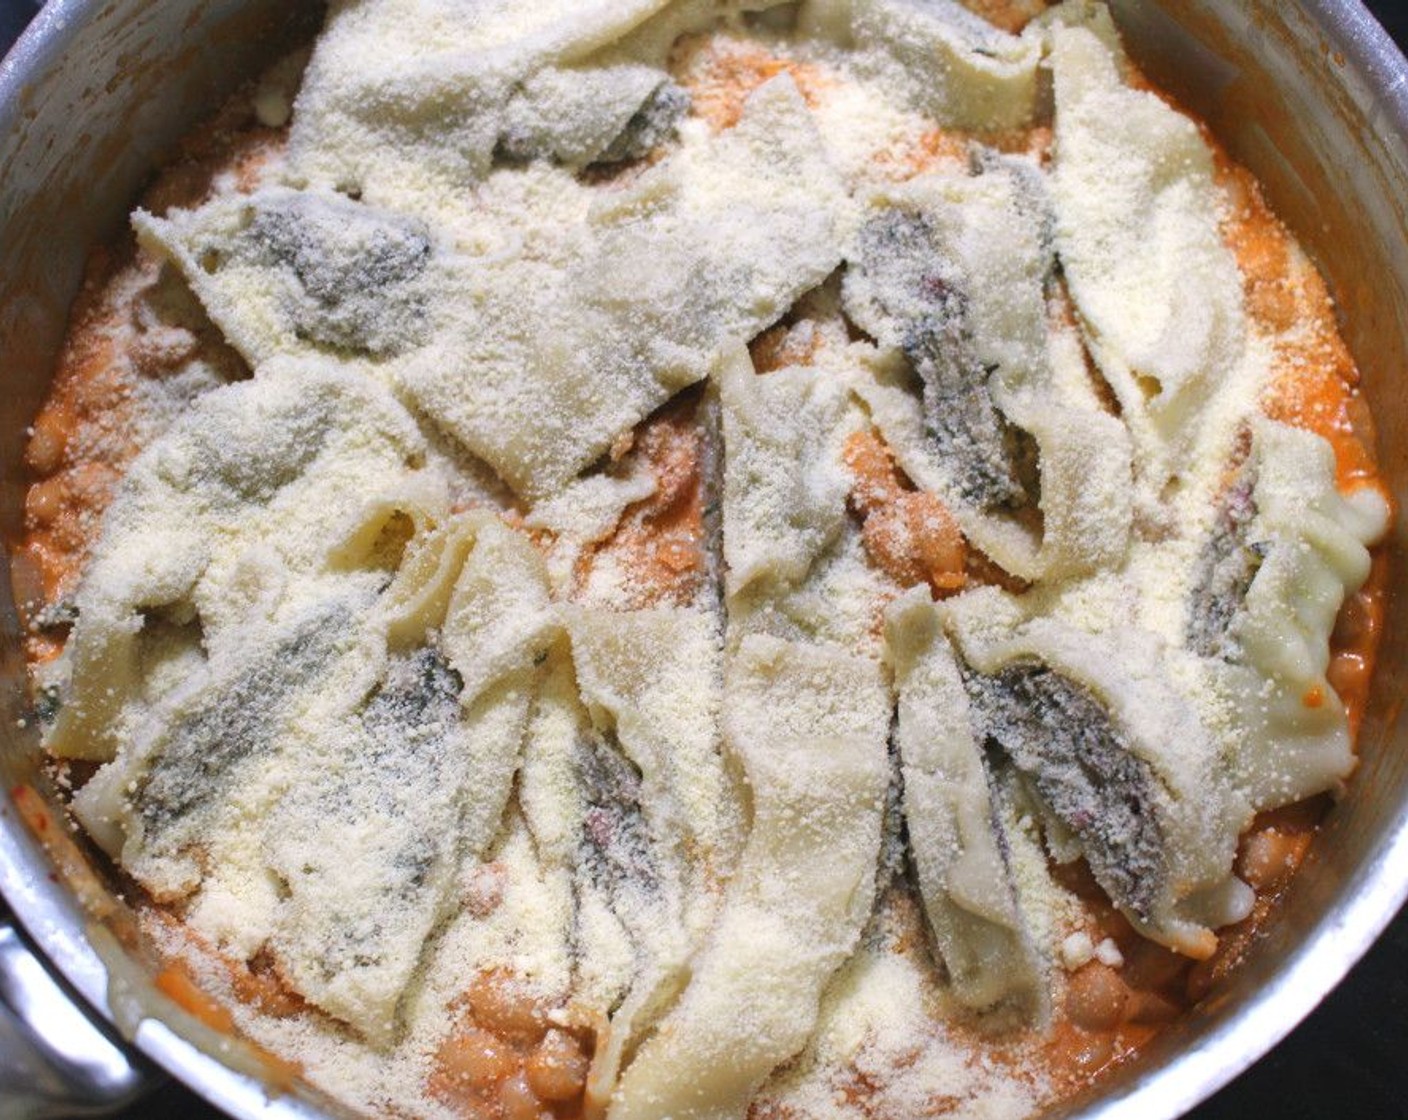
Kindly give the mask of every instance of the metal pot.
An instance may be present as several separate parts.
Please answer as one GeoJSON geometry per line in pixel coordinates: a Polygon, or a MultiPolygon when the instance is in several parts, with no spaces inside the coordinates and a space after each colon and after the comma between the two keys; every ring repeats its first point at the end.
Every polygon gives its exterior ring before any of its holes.
{"type": "MultiPolygon", "coordinates": [[[[317,7],[270,0],[52,0],[0,68],[0,362],[8,386],[0,405],[0,521],[8,541],[18,537],[26,481],[20,463],[26,427],[44,397],[88,246],[117,232],[138,189],[163,151],[275,52],[307,32],[317,7]]],[[[1408,358],[1408,64],[1360,4],[1326,1],[1112,0],[1133,52],[1154,79],[1209,121],[1237,159],[1250,166],[1331,281],[1379,424],[1385,474],[1401,510],[1408,505],[1408,396],[1393,386],[1408,358]]],[[[38,840],[13,806],[0,801],[0,891],[66,991],[30,956],[14,928],[0,929],[0,1095],[0,1117],[25,1117],[115,1108],[138,1092],[150,1059],[238,1118],[291,1118],[343,1114],[311,1090],[279,1094],[237,1043],[219,1044],[167,1004],[163,1022],[144,1016],[160,1004],[138,947],[124,934],[124,904],[38,840]]],[[[1246,967],[1097,1092],[1058,1107],[1050,1118],[1168,1120],[1203,1100],[1269,1049],[1341,979],[1408,897],[1408,727],[1399,726],[1400,699],[1386,684],[1403,676],[1408,658],[1408,595],[1392,592],[1378,687],[1359,742],[1362,762],[1276,920],[1246,967]]],[[[34,731],[22,725],[28,705],[13,596],[0,592],[0,777],[6,789],[32,785],[42,793],[34,731]]],[[[1401,518],[1390,544],[1394,571],[1401,574],[1405,529],[1401,518]]]]}

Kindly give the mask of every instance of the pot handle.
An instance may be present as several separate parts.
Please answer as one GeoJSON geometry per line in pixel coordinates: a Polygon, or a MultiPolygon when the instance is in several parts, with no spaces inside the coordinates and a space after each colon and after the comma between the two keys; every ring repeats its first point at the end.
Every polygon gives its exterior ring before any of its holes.
{"type": "Polygon", "coordinates": [[[159,1077],[110,1037],[52,975],[0,909],[0,1120],[45,1120],[108,1115],[135,1100],[155,1084],[159,1077]]]}

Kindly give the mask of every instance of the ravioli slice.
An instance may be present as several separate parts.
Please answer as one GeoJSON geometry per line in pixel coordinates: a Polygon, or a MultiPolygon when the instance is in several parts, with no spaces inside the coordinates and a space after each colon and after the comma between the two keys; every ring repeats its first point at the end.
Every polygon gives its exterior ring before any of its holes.
{"type": "Polygon", "coordinates": [[[315,1005],[347,1022],[378,1046],[393,1039],[402,994],[418,968],[431,934],[453,904],[453,890],[462,861],[481,859],[496,836],[514,783],[541,662],[555,635],[545,566],[529,541],[486,510],[456,516],[423,536],[369,618],[372,632],[391,645],[364,652],[360,675],[376,682],[350,704],[333,693],[322,696],[323,711],[283,748],[301,754],[308,773],[271,807],[263,834],[263,855],[283,897],[268,944],[287,982],[315,1005]],[[435,586],[436,576],[452,585],[448,592],[435,586]],[[420,562],[425,551],[435,563],[420,562]]]}
{"type": "MultiPolygon", "coordinates": [[[[477,0],[453,6],[428,0],[376,0],[333,5],[296,102],[289,158],[295,174],[328,187],[354,187],[374,201],[395,203],[421,214],[462,192],[488,170],[496,148],[505,137],[511,148],[523,125],[509,105],[529,101],[539,117],[551,109],[554,98],[535,88],[535,77],[561,64],[575,63],[617,40],[668,5],[668,0],[575,4],[562,1],[526,6],[507,0],[477,0]]],[[[567,89],[575,112],[544,124],[547,141],[558,143],[610,131],[613,124],[624,126],[649,95],[649,89],[607,71],[600,75],[584,70],[580,90],[567,89]]],[[[567,73],[550,80],[571,83],[567,73]]]]}
{"type": "Polygon", "coordinates": [[[966,1006],[985,1011],[1003,1003],[1015,1005],[1031,1018],[1044,1019],[1048,1011],[1047,970],[1022,911],[1007,852],[1006,825],[993,802],[990,773],[956,659],[943,632],[941,614],[923,587],[894,602],[887,612],[887,643],[900,699],[895,737],[900,755],[908,836],[927,919],[957,998],[966,1006]]]}
{"type": "Polygon", "coordinates": [[[855,394],[857,384],[868,378],[873,348],[858,343],[822,352],[815,364],[756,374],[747,352],[741,349],[721,363],[718,383],[723,423],[722,535],[729,645],[735,647],[742,634],[763,632],[789,640],[823,642],[879,659],[879,618],[885,602],[900,590],[892,578],[871,563],[859,524],[847,511],[848,496],[856,481],[845,459],[847,438],[866,427],[864,412],[855,394]]]}
{"type": "Polygon", "coordinates": [[[162,219],[138,210],[132,221],[145,246],[174,260],[212,318],[245,359],[256,368],[277,355],[330,353],[351,358],[385,359],[427,343],[433,332],[434,300],[448,282],[428,226],[418,220],[356,202],[339,194],[268,187],[253,194],[218,197],[193,212],[174,210],[162,219]]]}
{"type": "Polygon", "coordinates": [[[545,873],[570,879],[574,913],[562,934],[572,945],[575,1007],[601,1023],[587,1086],[588,1099],[602,1107],[611,1096],[621,1064],[674,1001],[687,978],[687,965],[717,911],[719,886],[735,862],[742,829],[742,807],[720,751],[717,707],[722,686],[716,625],[706,613],[678,607],[622,612],[571,606],[562,615],[569,640],[550,657],[548,682],[538,700],[518,794],[545,873]]]}
{"type": "Polygon", "coordinates": [[[398,643],[425,643],[392,658],[387,673],[356,715],[330,731],[328,776],[307,783],[275,813],[268,843],[271,861],[288,882],[289,897],[271,944],[298,991],[379,1042],[391,1038],[401,995],[416,971],[433,931],[452,905],[460,864],[482,858],[498,834],[522,755],[524,735],[543,661],[558,629],[544,564],[529,540],[488,511],[472,511],[449,520],[426,540],[435,567],[408,563],[383,600],[380,617],[395,625],[398,643]],[[448,596],[423,577],[427,571],[454,578],[448,596]],[[299,799],[309,811],[288,810],[299,799]]]}
{"type": "Polygon", "coordinates": [[[848,203],[808,111],[789,76],[782,75],[753,92],[737,127],[676,156],[643,177],[633,188],[603,197],[581,230],[575,262],[563,267],[523,256],[467,270],[447,314],[455,316],[435,345],[398,370],[398,381],[415,403],[529,500],[548,498],[605,452],[612,442],[676,392],[706,376],[720,353],[751,338],[829,274],[840,260],[848,203]]]}
{"type": "Polygon", "coordinates": [[[906,473],[922,488],[937,494],[953,512],[965,535],[1007,570],[1027,580],[1067,577],[1119,562],[1127,548],[1132,512],[1131,444],[1121,421],[1104,411],[1087,377],[1078,338],[1048,314],[1045,289],[1053,267],[1045,178],[1033,164],[990,156],[976,175],[930,173],[868,197],[864,223],[849,256],[842,298],[848,315],[889,351],[903,355],[909,369],[884,369],[857,389],[906,473]]]}
{"type": "Polygon", "coordinates": [[[257,827],[243,812],[290,731],[313,694],[356,649],[361,635],[353,619],[369,605],[369,594],[353,592],[317,603],[257,632],[235,648],[218,651],[158,703],[122,745],[116,756],[74,797],[76,816],[136,880],[161,901],[179,901],[199,888],[223,830],[257,827]]]}
{"type": "Polygon", "coordinates": [[[686,925],[696,932],[707,926],[710,905],[705,885],[725,878],[734,851],[737,814],[729,803],[730,790],[718,741],[718,708],[722,684],[720,638],[715,621],[702,610],[664,607],[623,613],[575,606],[564,610],[581,699],[597,725],[611,727],[640,776],[642,800],[654,840],[681,862],[687,912],[686,925]]]}
{"type": "Polygon", "coordinates": [[[1231,872],[1238,837],[1251,820],[1251,807],[1229,771],[1222,742],[1206,725],[1197,706],[1180,689],[1177,656],[1150,633],[1133,630],[1092,634],[1048,616],[1027,618],[1021,603],[997,589],[983,589],[951,599],[941,608],[969,671],[964,682],[982,734],[1023,771],[1037,797],[1073,833],[1097,880],[1115,904],[1142,934],[1189,956],[1204,959],[1216,948],[1215,928],[1245,917],[1252,894],[1231,872]]]}
{"type": "Polygon", "coordinates": [[[384,575],[326,577],[327,595],[309,608],[293,603],[269,633],[250,617],[243,640],[215,645],[208,667],[151,714],[146,731],[78,795],[75,807],[119,843],[122,865],[159,898],[189,897],[191,926],[222,947],[248,957],[267,949],[285,984],[380,1047],[394,1039],[401,996],[419,967],[428,939],[448,910],[461,861],[482,856],[498,832],[518,764],[539,661],[550,641],[546,570],[529,542],[485,511],[428,530],[412,557],[448,535],[470,538],[449,548],[458,568],[448,595],[415,598],[406,584],[424,584],[425,566],[411,562],[383,593],[384,575]]]}
{"type": "Polygon", "coordinates": [[[595,733],[579,745],[577,766],[584,811],[578,871],[581,892],[593,895],[619,919],[635,960],[634,977],[597,1044],[588,1085],[589,1096],[601,1102],[610,1097],[620,1066],[659,1016],[666,1011],[687,979],[687,965],[718,909],[716,891],[732,866],[741,820],[718,740],[718,706],[721,689],[720,636],[711,617],[697,610],[666,608],[620,613],[577,608],[566,614],[581,698],[592,718],[595,733]]]}
{"type": "Polygon", "coordinates": [[[481,858],[497,832],[521,752],[533,681],[528,677],[509,678],[466,707],[459,678],[436,648],[390,659],[384,677],[358,712],[321,724],[305,747],[310,771],[270,809],[264,830],[264,858],[283,895],[267,945],[285,982],[313,1004],[346,1023],[376,1046],[385,1046],[395,1038],[402,995],[416,973],[436,926],[453,908],[461,861],[481,858]]]}
{"type": "Polygon", "coordinates": [[[281,881],[284,897],[268,945],[287,983],[312,1003],[347,1023],[377,1046],[394,1039],[402,994],[414,977],[437,925],[453,909],[460,866],[482,857],[498,831],[520,758],[534,682],[530,672],[504,678],[467,703],[460,678],[435,648],[391,659],[384,678],[358,711],[323,727],[308,751],[321,763],[315,778],[298,782],[269,814],[264,843],[269,870],[281,881]]]}
{"type": "Polygon", "coordinates": [[[1031,36],[1012,36],[989,24],[956,0],[806,0],[798,19],[801,33],[823,36],[857,51],[857,69],[867,77],[876,78],[919,112],[942,125],[974,130],[1000,130],[1029,124],[1037,104],[1040,43],[1031,36]]]}
{"type": "Polygon", "coordinates": [[[355,191],[371,201],[425,217],[449,218],[465,211],[469,190],[499,165],[549,159],[572,169],[642,158],[673,137],[690,98],[669,77],[666,67],[670,49],[681,36],[714,26],[729,16],[776,6],[781,0],[633,0],[629,3],[573,5],[557,0],[528,9],[504,0],[476,0],[454,14],[431,0],[377,0],[371,3],[335,4],[310,64],[295,110],[288,155],[294,176],[325,188],[355,191]]]}
{"type": "MultiPolygon", "coordinates": [[[[580,223],[554,215],[550,251],[524,244],[494,256],[456,249],[449,230],[328,191],[269,188],[252,196],[218,198],[196,210],[134,220],[147,243],[176,260],[211,315],[256,368],[277,357],[323,355],[365,366],[395,384],[411,403],[487,464],[520,496],[536,502],[553,497],[622,436],[679,390],[704,378],[721,352],[754,336],[836,268],[848,229],[849,202],[792,78],[782,75],[754,91],[736,128],[686,148],[627,190],[602,195],[580,223]]],[[[539,238],[532,211],[519,217],[527,237],[539,238]]]]}
{"type": "Polygon", "coordinates": [[[1218,221],[1221,200],[1214,182],[1214,156],[1194,123],[1152,92],[1128,87],[1121,73],[1122,58],[1098,29],[1056,25],[1049,34],[1055,87],[1055,150],[1053,184],[1057,248],[1092,353],[1116,395],[1156,485],[1176,472],[1193,436],[1193,425],[1213,397],[1240,394],[1246,407],[1254,402],[1259,365],[1248,355],[1241,279],[1231,252],[1221,238],[1218,221]]]}
{"type": "Polygon", "coordinates": [[[772,1070],[802,1050],[816,1023],[822,988],[853,951],[873,905],[885,794],[889,776],[886,746],[890,701],[877,663],[831,648],[753,635],[745,638],[726,666],[724,727],[727,746],[743,766],[752,795],[753,823],[740,863],[726,890],[722,910],[706,944],[692,963],[688,988],[626,1068],[607,1114],[614,1120],[744,1117],[753,1094],[772,1070]]]}
{"type": "Polygon", "coordinates": [[[830,370],[797,366],[758,376],[746,351],[741,347],[720,364],[719,383],[725,453],[723,515],[727,530],[723,538],[727,594],[733,599],[755,584],[775,588],[799,584],[826,550],[841,536],[846,524],[846,497],[852,481],[841,464],[845,437],[862,423],[846,381],[830,370]]]}
{"type": "MultiPolygon", "coordinates": [[[[240,645],[248,628],[270,621],[305,581],[321,582],[358,571],[342,567],[338,546],[361,531],[376,493],[366,490],[366,477],[385,487],[437,488],[419,468],[424,442],[408,414],[379,386],[358,374],[290,364],[255,382],[237,383],[206,394],[134,462],[113,500],[77,596],[78,618],[61,664],[61,709],[45,737],[46,748],[61,757],[109,760],[146,708],[140,671],[145,636],[159,637],[163,621],[178,629],[193,626],[211,657],[226,643],[240,645]]],[[[364,570],[363,581],[381,578],[364,570]]]]}
{"type": "MultiPolygon", "coordinates": [[[[1354,760],[1344,707],[1325,676],[1331,636],[1341,604],[1365,582],[1370,566],[1369,548],[1384,535],[1390,513],[1380,492],[1366,488],[1343,497],[1336,488],[1334,452],[1321,436],[1261,418],[1255,423],[1245,488],[1231,500],[1243,502],[1240,521],[1242,576],[1220,604],[1220,642],[1203,642],[1214,678],[1238,718],[1234,757],[1238,779],[1255,809],[1270,809],[1333,788],[1353,770],[1354,760]]],[[[1208,580],[1226,573],[1229,561],[1204,576],[1208,580]]]]}

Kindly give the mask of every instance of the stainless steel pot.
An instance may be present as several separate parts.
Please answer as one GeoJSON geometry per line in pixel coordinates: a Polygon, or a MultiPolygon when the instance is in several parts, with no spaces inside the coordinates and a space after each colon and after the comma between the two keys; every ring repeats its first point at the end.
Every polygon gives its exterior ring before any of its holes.
{"type": "MultiPolygon", "coordinates": [[[[0,402],[0,520],[9,541],[19,533],[25,480],[20,464],[26,426],[43,399],[87,247],[118,230],[141,183],[165,149],[256,67],[309,28],[315,7],[272,0],[53,0],[0,68],[0,359],[7,388],[0,402]]],[[[1384,468],[1400,509],[1408,507],[1408,396],[1395,380],[1408,363],[1408,64],[1360,4],[1322,0],[1112,0],[1132,49],[1154,78],[1211,122],[1237,159],[1250,166],[1331,281],[1380,426],[1384,468]]],[[[148,1058],[239,1118],[340,1116],[340,1110],[309,1090],[279,1095],[237,1044],[221,1044],[166,1004],[162,1022],[146,1016],[162,1006],[139,948],[123,935],[123,904],[94,883],[77,890],[73,870],[51,855],[10,805],[0,808],[0,890],[64,988],[36,963],[13,928],[0,928],[0,1085],[0,1119],[96,1110],[121,1104],[139,1090],[148,1058]],[[65,1002],[72,995],[91,1023],[65,1002]]],[[[1051,1118],[1170,1120],[1207,1097],[1270,1048],[1342,978],[1408,897],[1408,728],[1400,724],[1400,689],[1408,658],[1408,595],[1402,594],[1405,527],[1401,518],[1390,546],[1395,577],[1375,697],[1360,739],[1362,763],[1277,920],[1246,967],[1095,1095],[1064,1104],[1051,1118]]],[[[37,769],[35,736],[27,726],[19,627],[11,594],[0,593],[0,773],[5,788],[44,786],[37,769]]]]}

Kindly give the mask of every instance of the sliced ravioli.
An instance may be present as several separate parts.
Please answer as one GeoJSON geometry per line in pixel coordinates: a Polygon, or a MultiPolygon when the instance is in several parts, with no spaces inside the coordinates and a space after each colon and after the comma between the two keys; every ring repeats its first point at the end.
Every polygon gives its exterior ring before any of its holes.
{"type": "Polygon", "coordinates": [[[497,165],[548,159],[572,169],[639,159],[673,138],[690,99],[665,70],[670,49],[682,35],[711,27],[733,14],[775,7],[781,0],[632,0],[627,4],[570,5],[559,0],[527,10],[506,0],[446,4],[437,0],[377,0],[371,3],[335,4],[311,62],[295,110],[289,157],[294,176],[324,187],[355,190],[373,201],[422,215],[462,213],[468,191],[497,165]]]}
{"type": "Polygon", "coordinates": [[[207,669],[151,716],[147,734],[121,752],[76,799],[79,813],[100,818],[121,845],[124,867],[162,898],[191,894],[194,928],[247,956],[266,948],[290,987],[379,1046],[394,1038],[401,996],[414,975],[433,931],[447,912],[461,860],[482,857],[498,831],[517,768],[539,661],[553,637],[530,608],[548,603],[546,571],[530,544],[485,512],[427,530],[427,549],[446,534],[466,537],[452,591],[419,613],[417,634],[405,626],[408,581],[419,584],[423,566],[409,562],[385,594],[372,585],[358,597],[295,611],[287,624],[216,649],[207,669]],[[388,650],[394,621],[399,645],[413,648],[388,650]]]}
{"type": "Polygon", "coordinates": [[[705,377],[720,353],[756,335],[839,264],[849,206],[809,114],[791,79],[784,74],[752,93],[738,126],[655,168],[629,189],[601,198],[586,222],[575,262],[563,268],[521,255],[466,273],[466,287],[450,310],[456,316],[437,345],[398,372],[401,385],[423,410],[495,469],[519,494],[535,499],[551,495],[606,451],[611,443],[680,389],[705,377]]]}
{"type": "Polygon", "coordinates": [[[727,591],[734,598],[756,583],[776,588],[801,583],[824,552],[841,536],[846,522],[846,497],[852,481],[841,464],[845,438],[863,422],[851,399],[850,386],[832,371],[815,367],[793,367],[758,376],[746,350],[740,347],[721,363],[718,375],[725,451],[723,515],[727,529],[723,542],[727,591]]]}
{"type": "Polygon", "coordinates": [[[197,210],[135,220],[146,243],[176,260],[210,314],[257,369],[276,356],[315,355],[366,363],[398,387],[411,403],[531,501],[549,499],[677,391],[704,378],[721,352],[754,336],[836,268],[849,226],[849,203],[792,78],[782,75],[751,94],[738,125],[719,136],[702,138],[625,190],[601,195],[572,221],[544,214],[555,230],[545,245],[531,207],[515,242],[494,253],[472,251],[472,238],[324,190],[266,189],[252,196],[218,197],[197,210]]]}
{"type": "Polygon", "coordinates": [[[62,707],[46,738],[46,749],[63,757],[110,759],[143,706],[139,673],[142,642],[162,618],[198,626],[202,642],[212,657],[225,642],[239,644],[245,631],[271,619],[305,582],[360,578],[374,584],[381,576],[342,566],[339,546],[385,515],[386,507],[363,480],[377,478],[381,487],[419,493],[435,504],[437,484],[417,468],[425,447],[411,417],[372,381],[353,373],[292,365],[258,381],[235,384],[206,394],[132,465],[105,517],[102,534],[77,595],[79,617],[63,658],[62,707]]]}
{"type": "Polygon", "coordinates": [[[250,195],[219,196],[195,211],[174,210],[162,219],[139,210],[132,221],[144,245],[173,259],[227,338],[255,368],[277,355],[326,352],[373,358],[386,358],[424,344],[431,338],[433,301],[448,279],[435,258],[430,229],[421,221],[356,202],[338,194],[269,187],[250,195]]]}
{"type": "Polygon", "coordinates": [[[877,663],[829,648],[754,635],[745,638],[726,668],[724,725],[726,742],[746,773],[752,804],[752,827],[737,870],[727,888],[718,921],[691,967],[690,981],[678,1003],[642,1044],[622,1078],[607,1114],[615,1120],[667,1116],[678,1119],[744,1117],[751,1097],[770,1072],[803,1049],[816,1023],[822,988],[853,951],[872,908],[889,766],[886,749],[890,702],[877,663]]]}
{"type": "Polygon", "coordinates": [[[1370,566],[1369,548],[1383,536],[1390,512],[1381,492],[1367,487],[1344,497],[1336,490],[1334,453],[1323,437],[1262,418],[1255,423],[1250,460],[1250,508],[1243,511],[1245,547],[1255,558],[1254,570],[1237,582],[1244,597],[1224,604],[1224,635],[1210,669],[1236,716],[1234,756],[1238,779],[1257,810],[1288,804],[1336,786],[1355,766],[1343,703],[1325,678],[1331,634],[1341,605],[1367,578],[1370,566]]]}
{"type": "Polygon", "coordinates": [[[723,435],[722,539],[729,642],[734,647],[743,634],[762,632],[789,640],[824,642],[879,658],[878,625],[883,604],[899,590],[893,580],[870,563],[859,524],[847,512],[847,497],[856,480],[845,463],[846,438],[866,426],[865,414],[854,394],[856,383],[867,378],[872,349],[861,343],[823,354],[815,366],[794,367],[758,375],[742,348],[720,365],[719,382],[723,435]]]}
{"type": "Polygon", "coordinates": [[[799,29],[805,34],[823,36],[855,50],[857,71],[894,89],[913,108],[942,125],[975,130],[999,130],[1029,124],[1037,107],[1040,42],[1029,36],[1012,36],[993,26],[955,0],[806,0],[799,16],[799,29]]]}
{"type": "Polygon", "coordinates": [[[482,858],[497,835],[513,785],[542,661],[555,636],[545,565],[527,538],[487,511],[470,511],[430,527],[409,545],[406,560],[368,618],[377,645],[362,657],[375,682],[350,704],[327,695],[323,712],[292,746],[317,765],[269,810],[262,851],[284,897],[269,944],[290,984],[313,1003],[354,1026],[376,1044],[388,1042],[395,1031],[400,997],[419,966],[427,941],[454,901],[453,888],[462,861],[482,858]]]}
{"type": "Polygon", "coordinates": [[[850,253],[843,291],[846,312],[885,348],[904,357],[904,367],[885,369],[858,390],[901,465],[916,484],[945,500],[968,538],[1009,571],[1025,579],[1070,576],[1119,561],[1127,547],[1132,507],[1131,444],[1123,424],[1103,410],[1088,381],[1078,339],[1048,316],[1045,285],[1052,268],[1044,178],[1034,165],[993,158],[978,175],[928,174],[867,198],[866,217],[850,253]]]}
{"type": "Polygon", "coordinates": [[[708,613],[671,607],[621,613],[576,606],[563,609],[566,641],[549,658],[549,677],[537,703],[518,796],[545,873],[570,881],[571,925],[561,932],[571,945],[575,1006],[601,1024],[587,1086],[588,1098],[600,1107],[611,1097],[622,1061],[629,1059],[640,1039],[673,1003],[688,977],[687,966],[716,913],[719,888],[734,863],[742,829],[742,805],[721,754],[717,711],[722,688],[718,628],[708,613]]]}
{"type": "Polygon", "coordinates": [[[578,849],[579,896],[591,895],[588,905],[603,905],[619,919],[635,958],[634,976],[597,1047],[587,1088],[599,1102],[609,1098],[622,1062],[675,998],[687,979],[687,966],[717,911],[716,886],[730,871],[742,820],[720,748],[718,726],[722,676],[719,634],[713,618],[701,611],[667,608],[621,613],[574,608],[565,614],[581,698],[591,716],[593,733],[578,744],[577,768],[583,802],[582,841],[578,849]]]}
{"type": "Polygon", "coordinates": [[[635,791],[640,777],[620,752],[618,740],[594,727],[579,695],[568,642],[559,640],[545,659],[542,684],[535,697],[516,794],[543,884],[561,902],[552,909],[557,924],[544,938],[556,942],[570,980],[574,1003],[585,1010],[599,1031],[608,1023],[611,1011],[621,1006],[636,974],[637,948],[621,914],[615,912],[611,890],[629,876],[643,874],[646,865],[630,860],[647,849],[645,844],[619,846],[612,861],[604,850],[618,833],[629,829],[633,841],[644,833],[635,791]],[[588,819],[594,807],[605,812],[594,831],[589,831],[588,819]],[[596,873],[612,862],[610,877],[596,873]],[[607,768],[618,761],[622,766],[613,773],[607,768]]]}
{"type": "Polygon", "coordinates": [[[1151,634],[1136,630],[1089,633],[1050,617],[1027,618],[1020,602],[993,588],[958,596],[943,606],[947,626],[969,669],[964,683],[982,734],[1026,775],[1035,794],[1074,836],[1100,885],[1142,934],[1188,955],[1205,959],[1217,945],[1213,929],[1246,916],[1252,895],[1231,873],[1237,838],[1251,820],[1251,807],[1228,771],[1222,744],[1178,685],[1177,653],[1151,634]]]}
{"type": "Polygon", "coordinates": [[[531,690],[529,680],[508,681],[488,691],[467,710],[461,703],[461,680],[437,649],[430,647],[390,660],[384,677],[356,714],[323,722],[306,747],[317,776],[299,779],[267,814],[263,855],[283,897],[268,944],[285,982],[319,1008],[351,1025],[376,1046],[394,1039],[402,994],[416,973],[434,929],[451,910],[461,860],[481,857],[498,828],[521,751],[531,690]]]}
{"type": "Polygon", "coordinates": [[[296,174],[331,187],[352,186],[374,200],[400,200],[458,194],[486,173],[502,140],[591,150],[591,141],[625,124],[649,96],[650,89],[609,70],[550,73],[558,65],[569,67],[615,41],[667,6],[667,0],[572,4],[562,0],[528,7],[505,0],[374,0],[333,5],[296,105],[289,160],[296,174]],[[575,113],[550,121],[555,99],[568,98],[575,113]],[[524,118],[531,115],[540,127],[527,137],[524,118]]]}
{"type": "Polygon", "coordinates": [[[666,607],[622,613],[573,606],[564,610],[580,696],[596,724],[610,727],[638,771],[651,833],[686,869],[693,896],[685,906],[706,905],[704,916],[688,917],[688,926],[697,931],[707,924],[707,899],[698,896],[704,884],[727,876],[738,819],[732,807],[717,732],[722,685],[721,638],[714,618],[700,610],[666,607]]]}
{"type": "Polygon", "coordinates": [[[942,616],[923,587],[894,602],[886,613],[888,653],[894,668],[899,703],[895,736],[903,773],[903,801],[909,840],[926,916],[955,995],[963,1005],[981,1010],[1011,1003],[1036,1020],[1046,1018],[1049,1000],[1047,966],[1035,944],[1018,895],[1007,851],[1006,824],[991,795],[993,777],[973,718],[959,667],[942,627],[942,616]]]}
{"type": "Polygon", "coordinates": [[[354,651],[360,637],[354,618],[370,605],[369,595],[354,595],[293,612],[287,620],[233,649],[218,652],[152,709],[114,757],[74,798],[75,814],[137,880],[159,900],[177,901],[200,887],[206,865],[224,830],[260,827],[244,813],[247,798],[321,684],[354,651]]]}
{"type": "Polygon", "coordinates": [[[1214,395],[1241,394],[1247,407],[1253,404],[1259,367],[1247,348],[1241,277],[1219,230],[1220,197],[1215,185],[1213,155],[1195,123],[1150,91],[1130,88],[1121,73],[1123,58],[1099,28],[1057,25],[1050,32],[1050,56],[1055,88],[1055,152],[1052,185],[1059,256],[1091,351],[1120,403],[1156,484],[1176,472],[1193,436],[1192,424],[1214,395]]]}

